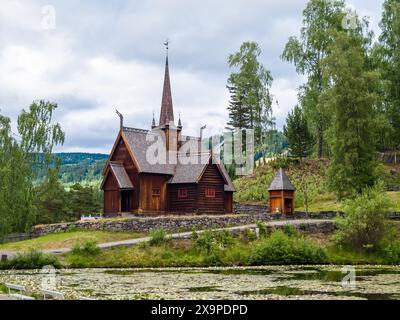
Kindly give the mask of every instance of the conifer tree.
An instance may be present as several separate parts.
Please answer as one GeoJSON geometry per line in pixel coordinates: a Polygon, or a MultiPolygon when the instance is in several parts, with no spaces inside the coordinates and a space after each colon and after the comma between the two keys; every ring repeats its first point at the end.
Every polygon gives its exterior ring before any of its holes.
{"type": "Polygon", "coordinates": [[[309,156],[312,152],[314,142],[311,134],[309,130],[307,120],[299,106],[295,106],[295,107],[288,115],[284,129],[284,134],[288,140],[288,145],[292,156],[302,158],[309,156]]]}

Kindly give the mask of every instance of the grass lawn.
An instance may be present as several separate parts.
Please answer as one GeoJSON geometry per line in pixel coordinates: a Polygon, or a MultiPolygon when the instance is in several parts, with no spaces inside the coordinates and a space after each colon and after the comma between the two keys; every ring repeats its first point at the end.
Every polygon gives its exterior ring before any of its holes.
{"type": "Polygon", "coordinates": [[[400,212],[400,192],[388,192],[389,197],[391,198],[394,203],[394,211],[399,212],[400,212]]]}
{"type": "Polygon", "coordinates": [[[0,250],[11,251],[26,251],[30,249],[38,249],[42,250],[51,249],[68,248],[72,247],[77,243],[89,240],[95,241],[98,243],[102,243],[137,238],[146,235],[143,233],[123,232],[95,231],[90,230],[86,231],[78,231],[58,233],[51,234],[32,239],[11,243],[0,244],[0,250]]]}

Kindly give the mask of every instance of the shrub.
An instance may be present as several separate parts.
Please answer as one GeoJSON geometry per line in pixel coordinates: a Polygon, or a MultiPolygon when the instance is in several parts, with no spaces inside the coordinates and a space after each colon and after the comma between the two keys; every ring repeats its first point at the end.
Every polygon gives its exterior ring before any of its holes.
{"type": "Polygon", "coordinates": [[[80,243],[75,244],[73,248],[72,249],[72,253],[75,254],[91,255],[95,255],[99,253],[100,252],[100,248],[97,246],[97,242],[92,240],[87,240],[86,242],[80,243]]]}
{"type": "Polygon", "coordinates": [[[230,232],[226,230],[222,231],[215,231],[207,230],[198,235],[198,236],[194,243],[195,248],[208,254],[219,249],[225,249],[232,246],[235,242],[234,238],[230,232]]]}
{"type": "Polygon", "coordinates": [[[168,241],[167,232],[162,228],[157,228],[159,229],[154,229],[150,231],[150,239],[149,244],[153,246],[154,245],[159,245],[164,243],[168,241]]]}
{"type": "Polygon", "coordinates": [[[65,231],[66,233],[69,232],[76,232],[77,230],[77,228],[75,224],[70,224],[65,231]]]}
{"type": "Polygon", "coordinates": [[[261,221],[257,221],[256,224],[256,226],[259,230],[259,235],[260,239],[262,237],[266,237],[268,234],[268,232],[265,224],[261,221]]]}
{"type": "Polygon", "coordinates": [[[400,263],[400,241],[397,241],[390,244],[383,249],[383,254],[385,262],[391,264],[396,264],[400,263]]]}
{"type": "Polygon", "coordinates": [[[391,235],[391,225],[387,218],[387,213],[392,205],[390,198],[384,193],[382,184],[381,183],[372,188],[366,188],[362,194],[353,199],[347,200],[344,205],[343,210],[346,214],[341,218],[337,218],[337,226],[338,230],[335,236],[337,243],[343,246],[360,251],[365,251],[369,250],[374,251],[378,250],[386,239],[387,235],[391,235]]]}
{"type": "Polygon", "coordinates": [[[296,229],[293,225],[289,224],[285,224],[283,227],[283,232],[290,237],[292,237],[298,235],[298,233],[296,229]]]}
{"type": "Polygon", "coordinates": [[[275,231],[268,237],[260,240],[256,246],[252,249],[249,260],[249,263],[253,265],[274,264],[316,264],[325,262],[327,258],[325,251],[309,240],[308,240],[303,237],[298,238],[294,237],[290,237],[282,231],[275,231]]]}
{"type": "Polygon", "coordinates": [[[247,228],[242,232],[241,237],[241,239],[244,241],[248,242],[255,241],[257,238],[256,233],[252,230],[247,228]]]}
{"type": "Polygon", "coordinates": [[[54,266],[56,268],[60,268],[61,264],[56,256],[49,254],[45,254],[39,251],[34,250],[30,250],[30,251],[19,254],[14,258],[4,261],[0,263],[0,269],[41,269],[43,266],[50,265],[54,266]]]}

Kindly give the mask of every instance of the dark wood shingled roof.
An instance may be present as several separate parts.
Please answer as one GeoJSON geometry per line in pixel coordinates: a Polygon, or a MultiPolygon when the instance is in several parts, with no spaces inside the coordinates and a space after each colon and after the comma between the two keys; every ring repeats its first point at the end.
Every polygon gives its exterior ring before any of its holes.
{"type": "Polygon", "coordinates": [[[268,189],[268,191],[278,191],[282,190],[291,191],[295,191],[295,188],[288,178],[284,172],[282,168],[280,168],[277,172],[275,176],[268,189]]]}
{"type": "MultiPolygon", "coordinates": [[[[122,133],[139,167],[138,172],[171,175],[172,177],[169,182],[170,184],[185,183],[197,183],[210,159],[210,154],[206,155],[206,160],[200,158],[197,163],[183,164],[178,161],[178,164],[150,164],[146,158],[146,152],[149,146],[153,145],[155,141],[146,141],[147,134],[159,135],[160,133],[157,129],[152,131],[133,128],[123,127],[122,133]]],[[[236,191],[229,176],[223,164],[217,164],[218,167],[222,175],[226,181],[225,187],[225,191],[236,191]]],[[[189,144],[199,144],[200,142],[199,138],[183,136],[182,148],[186,146],[184,149],[193,149],[187,145],[189,144]]]]}
{"type": "Polygon", "coordinates": [[[116,179],[117,182],[120,189],[134,189],[134,187],[122,163],[110,162],[110,169],[116,179]]]}

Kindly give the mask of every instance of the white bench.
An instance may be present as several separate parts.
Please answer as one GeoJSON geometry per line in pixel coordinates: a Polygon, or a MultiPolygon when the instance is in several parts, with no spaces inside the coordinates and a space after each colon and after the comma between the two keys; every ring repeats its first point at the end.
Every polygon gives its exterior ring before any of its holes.
{"type": "Polygon", "coordinates": [[[95,299],[84,297],[82,297],[78,300],[97,300],[95,299]]]}
{"type": "Polygon", "coordinates": [[[8,295],[12,298],[14,298],[20,300],[35,300],[35,298],[23,294],[23,292],[25,292],[27,291],[25,286],[6,283],[5,285],[8,289],[8,295]],[[12,293],[12,290],[17,291],[20,293],[12,293]]]}
{"type": "Polygon", "coordinates": [[[57,299],[64,300],[64,294],[60,292],[48,290],[42,289],[41,288],[40,292],[43,297],[44,300],[46,300],[46,297],[50,297],[54,299],[57,299]]]}

